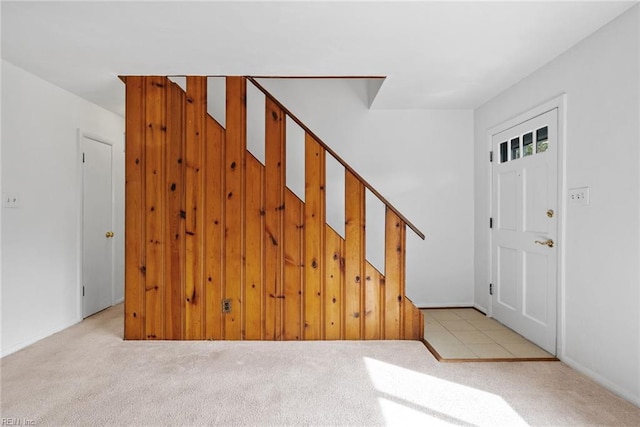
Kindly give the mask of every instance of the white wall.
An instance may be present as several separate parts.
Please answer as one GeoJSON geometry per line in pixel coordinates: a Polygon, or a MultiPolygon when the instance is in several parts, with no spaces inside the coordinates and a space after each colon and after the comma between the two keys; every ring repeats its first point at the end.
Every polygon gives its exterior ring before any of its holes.
{"type": "MultiPolygon", "coordinates": [[[[262,84],[393,204],[427,236],[425,241],[420,240],[411,230],[407,228],[407,294],[419,306],[471,305],[473,300],[473,115],[471,110],[370,110],[366,80],[354,79],[331,80],[327,79],[262,79],[262,84]]],[[[381,235],[367,237],[381,241],[381,235]]],[[[368,234],[375,229],[367,227],[368,234]]],[[[327,176],[329,185],[333,177],[327,176]]],[[[381,262],[372,260],[375,266],[381,262]]]]}
{"type": "Polygon", "coordinates": [[[482,308],[489,304],[487,289],[489,281],[489,231],[486,225],[489,214],[489,196],[488,129],[566,92],[566,188],[590,186],[592,203],[588,206],[566,205],[566,238],[559,243],[566,253],[565,280],[561,284],[561,325],[559,345],[560,358],[626,398],[640,405],[640,274],[639,270],[640,216],[640,95],[640,10],[638,5],[542,68],[475,111],[475,211],[475,302],[482,308]]]}
{"type": "Polygon", "coordinates": [[[115,300],[123,299],[123,223],[124,163],[123,142],[124,122],[122,118],[57,87],[3,60],[2,68],[2,192],[18,193],[21,199],[21,207],[14,209],[2,208],[2,315],[1,355],[6,355],[79,321],[79,252],[79,167],[76,128],[113,142],[115,205],[115,300]]]}

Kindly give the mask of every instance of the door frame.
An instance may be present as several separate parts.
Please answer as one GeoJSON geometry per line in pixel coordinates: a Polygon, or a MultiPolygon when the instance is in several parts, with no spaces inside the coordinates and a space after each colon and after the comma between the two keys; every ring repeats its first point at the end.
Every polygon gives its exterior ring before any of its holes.
{"type": "MultiPolygon", "coordinates": [[[[564,357],[565,341],[565,273],[566,251],[565,245],[567,192],[566,179],[566,122],[567,114],[566,107],[568,94],[564,93],[558,96],[487,130],[487,143],[488,151],[492,151],[492,137],[497,134],[554,109],[558,109],[557,162],[557,197],[558,217],[557,228],[557,256],[556,321],[556,357],[560,358],[564,357]]],[[[488,209],[490,218],[496,217],[493,211],[493,170],[494,164],[492,161],[489,168],[489,205],[488,209]]],[[[493,236],[492,230],[490,229],[487,249],[488,253],[489,282],[493,282],[493,256],[492,252],[493,236]]],[[[493,298],[489,295],[487,307],[487,316],[492,317],[493,298]]],[[[496,159],[497,153],[494,153],[494,159],[496,159]]]]}
{"type": "MultiPolygon", "coordinates": [[[[78,220],[77,223],[77,248],[78,252],[77,275],[77,313],[76,318],[78,322],[83,321],[83,299],[82,290],[83,286],[84,236],[84,216],[83,211],[84,203],[83,184],[84,186],[83,173],[83,157],[82,140],[86,138],[99,143],[107,145],[111,148],[111,192],[110,196],[111,200],[111,229],[114,230],[115,208],[115,187],[113,153],[114,143],[111,141],[97,134],[85,131],[77,127],[76,132],[76,157],[77,171],[76,175],[77,181],[76,189],[78,202],[77,209],[78,220]]],[[[115,244],[112,244],[111,250],[112,254],[111,273],[111,305],[115,304],[114,288],[115,280],[115,244]]]]}

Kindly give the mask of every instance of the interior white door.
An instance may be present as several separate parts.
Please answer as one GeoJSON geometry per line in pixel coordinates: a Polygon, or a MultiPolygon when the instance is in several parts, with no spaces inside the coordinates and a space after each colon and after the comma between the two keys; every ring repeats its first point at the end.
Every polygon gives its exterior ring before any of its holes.
{"type": "Polygon", "coordinates": [[[113,267],[112,244],[113,240],[112,223],[112,146],[84,136],[80,139],[83,159],[82,167],[83,227],[82,281],[83,287],[83,317],[89,316],[112,305],[112,281],[113,267]]]}
{"type": "Polygon", "coordinates": [[[558,141],[557,132],[558,110],[554,109],[492,136],[492,146],[494,157],[492,172],[492,287],[492,316],[509,327],[552,354],[556,354],[557,287],[558,250],[557,246],[558,222],[558,141]]]}

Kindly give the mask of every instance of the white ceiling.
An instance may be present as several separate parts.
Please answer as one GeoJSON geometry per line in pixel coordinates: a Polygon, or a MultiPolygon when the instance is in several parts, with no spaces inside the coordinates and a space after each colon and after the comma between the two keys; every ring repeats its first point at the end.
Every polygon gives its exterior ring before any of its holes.
{"type": "Polygon", "coordinates": [[[2,1],[2,57],[7,60],[67,90],[119,114],[124,111],[124,89],[117,75],[183,75],[187,74],[285,76],[387,76],[373,103],[372,108],[475,108],[537,69],[634,5],[638,1],[504,2],[420,2],[363,2],[359,1],[305,2],[246,1],[186,2],[58,2],[2,1]]]}

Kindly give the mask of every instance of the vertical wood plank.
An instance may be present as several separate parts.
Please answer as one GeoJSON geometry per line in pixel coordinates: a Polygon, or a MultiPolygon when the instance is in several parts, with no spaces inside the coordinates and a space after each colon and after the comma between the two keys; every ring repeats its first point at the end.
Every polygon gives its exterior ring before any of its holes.
{"type": "Polygon", "coordinates": [[[185,180],[185,235],[186,256],[185,269],[185,338],[191,340],[203,339],[204,310],[203,261],[204,250],[203,246],[204,240],[204,156],[205,121],[207,108],[206,77],[196,76],[187,76],[186,107],[185,111],[186,119],[185,156],[186,163],[185,180]]]}
{"type": "Polygon", "coordinates": [[[305,183],[304,262],[305,277],[303,294],[304,302],[304,340],[318,340],[323,339],[323,326],[322,300],[324,277],[324,247],[325,213],[325,151],[311,135],[306,134],[305,141],[305,183]]]}
{"type": "Polygon", "coordinates": [[[265,253],[266,257],[265,276],[265,340],[281,340],[282,332],[283,289],[282,284],[284,265],[283,255],[284,249],[284,232],[283,227],[285,203],[284,197],[285,191],[285,115],[280,107],[267,97],[265,109],[265,171],[266,175],[265,228],[265,253]]]}
{"type": "Polygon", "coordinates": [[[265,244],[269,245],[264,236],[264,167],[250,152],[246,151],[246,180],[247,184],[245,193],[246,199],[245,203],[246,221],[246,253],[245,296],[243,304],[245,313],[245,339],[254,340],[259,340],[263,338],[263,320],[264,266],[265,244]]]}
{"type": "Polygon", "coordinates": [[[125,297],[125,309],[124,338],[128,340],[138,340],[144,338],[144,332],[145,314],[144,310],[145,284],[145,242],[145,186],[144,157],[146,120],[145,119],[145,86],[143,77],[134,76],[126,78],[126,123],[125,184],[125,297]]]}
{"type": "Polygon", "coordinates": [[[414,323],[414,310],[415,308],[411,302],[405,296],[403,299],[403,322],[401,330],[401,339],[411,340],[415,332],[414,327],[416,326],[414,323]]]}
{"type": "Polygon", "coordinates": [[[164,330],[165,242],[165,228],[164,224],[165,216],[165,166],[164,162],[166,129],[165,114],[165,100],[167,81],[162,77],[152,76],[146,78],[146,101],[145,168],[146,178],[145,204],[146,218],[145,224],[146,246],[146,284],[145,307],[146,319],[145,330],[147,339],[164,339],[164,330]]]}
{"type": "Polygon", "coordinates": [[[422,340],[424,337],[424,319],[421,312],[413,303],[410,299],[405,296],[404,299],[404,317],[403,334],[402,339],[409,340],[422,340]]]}
{"type": "Polygon", "coordinates": [[[244,203],[246,135],[246,81],[244,77],[226,77],[226,127],[225,150],[225,223],[226,227],[225,242],[225,281],[224,298],[232,300],[232,311],[224,315],[224,338],[230,340],[238,340],[243,338],[243,311],[242,307],[244,295],[244,244],[245,240],[244,217],[244,203]]]}
{"type": "Polygon", "coordinates": [[[393,212],[388,208],[386,209],[385,242],[385,278],[384,335],[384,339],[401,339],[402,335],[402,324],[405,283],[405,252],[406,224],[393,212]]]}
{"type": "Polygon", "coordinates": [[[324,303],[325,307],[325,339],[330,340],[338,340],[343,339],[343,292],[345,272],[344,245],[344,241],[341,236],[337,233],[328,225],[326,225],[325,257],[326,263],[325,274],[326,278],[324,303]]]}
{"type": "Polygon", "coordinates": [[[302,340],[302,304],[303,264],[302,243],[304,214],[302,201],[292,192],[288,188],[285,192],[284,245],[284,261],[283,304],[283,327],[282,340],[302,340]]]}
{"type": "Polygon", "coordinates": [[[417,322],[417,328],[416,332],[418,336],[413,339],[420,340],[422,340],[421,341],[425,339],[425,333],[424,329],[425,325],[424,319],[424,315],[421,310],[417,307],[416,308],[417,313],[415,314],[416,318],[417,319],[413,322],[417,322]]]}
{"type": "Polygon", "coordinates": [[[345,214],[346,218],[345,233],[345,339],[354,340],[363,339],[363,312],[365,245],[365,186],[350,172],[346,170],[345,181],[345,214]]]}
{"type": "Polygon", "coordinates": [[[414,318],[413,317],[413,308],[414,308],[412,304],[408,304],[406,297],[403,300],[403,304],[402,308],[403,312],[403,323],[401,327],[401,339],[411,339],[410,337],[413,333],[414,324],[413,323],[414,318]]]}
{"type": "Polygon", "coordinates": [[[204,188],[206,192],[205,197],[204,228],[205,268],[204,275],[205,279],[205,339],[216,340],[222,339],[222,324],[223,320],[221,304],[224,279],[223,270],[224,232],[223,161],[224,129],[209,115],[206,120],[205,180],[204,188]]]}
{"type": "Polygon", "coordinates": [[[382,274],[368,262],[366,262],[365,279],[364,286],[365,284],[364,317],[364,339],[371,340],[377,340],[381,339],[381,315],[380,310],[382,297],[381,292],[382,274]]]}
{"type": "Polygon", "coordinates": [[[166,80],[167,87],[166,112],[166,121],[167,125],[165,150],[166,174],[164,188],[166,200],[165,259],[166,282],[164,303],[165,317],[165,339],[179,340],[183,338],[183,306],[184,284],[185,243],[184,222],[181,215],[184,210],[184,169],[183,164],[184,132],[184,108],[185,98],[184,93],[178,85],[166,80]]]}

